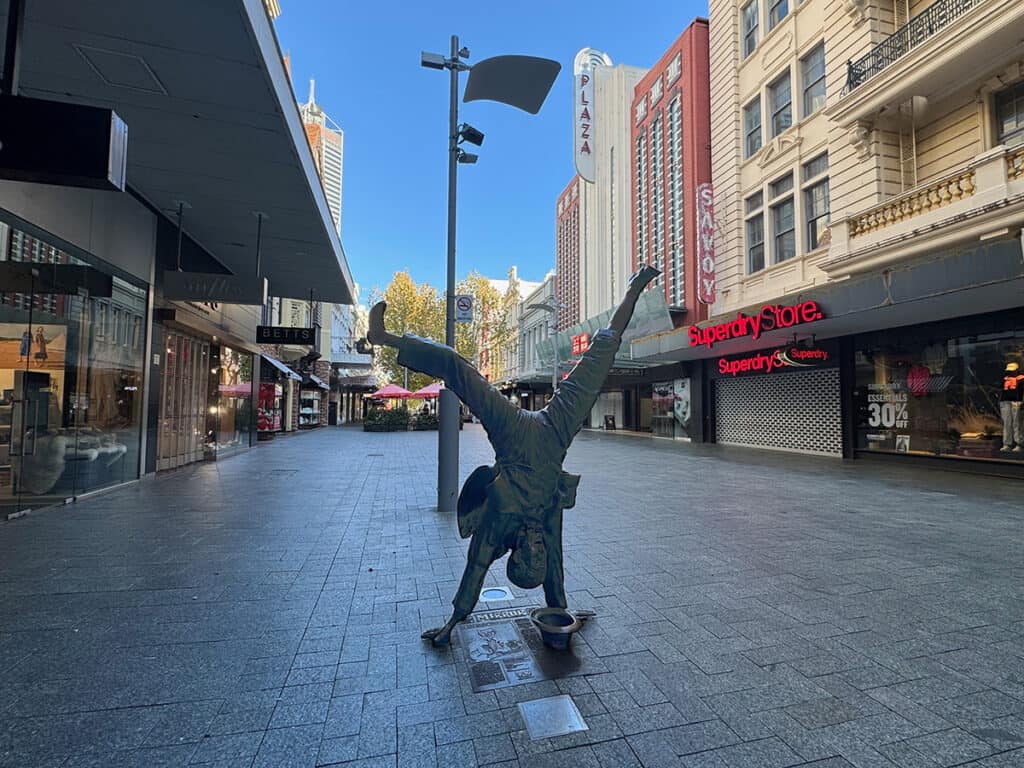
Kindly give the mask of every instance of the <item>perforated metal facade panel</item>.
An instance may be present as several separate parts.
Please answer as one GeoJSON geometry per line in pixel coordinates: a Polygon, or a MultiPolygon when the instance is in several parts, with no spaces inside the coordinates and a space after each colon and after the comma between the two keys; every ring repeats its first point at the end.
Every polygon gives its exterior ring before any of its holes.
{"type": "Polygon", "coordinates": [[[842,456],[842,444],[839,369],[833,368],[764,376],[756,376],[722,379],[715,381],[717,443],[743,445],[842,456]]]}

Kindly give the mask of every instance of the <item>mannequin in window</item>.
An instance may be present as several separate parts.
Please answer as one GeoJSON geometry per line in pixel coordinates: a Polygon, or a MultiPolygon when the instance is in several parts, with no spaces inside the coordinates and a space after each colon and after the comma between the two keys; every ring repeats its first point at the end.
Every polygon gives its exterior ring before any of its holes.
{"type": "Polygon", "coordinates": [[[1022,410],[1022,401],[1024,394],[1024,374],[1021,373],[1019,363],[1011,362],[1006,367],[1000,399],[1000,408],[1003,425],[1003,444],[1001,451],[1005,452],[1009,451],[1024,452],[1024,410],[1022,410]]]}

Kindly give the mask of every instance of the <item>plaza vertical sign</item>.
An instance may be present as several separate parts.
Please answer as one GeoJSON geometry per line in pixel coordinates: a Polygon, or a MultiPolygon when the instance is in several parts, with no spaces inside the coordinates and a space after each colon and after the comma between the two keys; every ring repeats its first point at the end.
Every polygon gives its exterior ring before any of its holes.
{"type": "Polygon", "coordinates": [[[710,183],[700,183],[697,188],[697,262],[698,298],[700,302],[709,305],[715,303],[716,293],[716,271],[714,237],[714,210],[713,187],[710,183]]]}
{"type": "Polygon", "coordinates": [[[590,183],[595,181],[595,153],[594,130],[595,120],[594,99],[594,70],[601,66],[612,66],[612,61],[607,54],[592,48],[584,48],[577,53],[574,60],[574,157],[577,174],[584,180],[590,183]]]}

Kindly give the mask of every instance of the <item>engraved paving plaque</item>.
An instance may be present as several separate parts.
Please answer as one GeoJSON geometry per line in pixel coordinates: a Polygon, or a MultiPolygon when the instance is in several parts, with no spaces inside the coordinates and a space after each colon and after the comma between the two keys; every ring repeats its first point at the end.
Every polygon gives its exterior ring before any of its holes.
{"type": "Polygon", "coordinates": [[[580,670],[582,662],[572,651],[553,651],[545,646],[539,632],[532,624],[525,609],[508,609],[474,614],[457,627],[458,645],[466,654],[473,691],[479,692],[572,675],[580,670]]]}

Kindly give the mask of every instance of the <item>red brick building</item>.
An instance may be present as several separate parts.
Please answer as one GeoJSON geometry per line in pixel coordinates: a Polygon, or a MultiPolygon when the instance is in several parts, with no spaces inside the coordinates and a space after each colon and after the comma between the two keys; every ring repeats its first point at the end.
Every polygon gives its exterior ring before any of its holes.
{"type": "Polygon", "coordinates": [[[587,185],[577,174],[558,197],[556,212],[556,263],[555,296],[560,305],[558,316],[558,329],[562,330],[580,322],[581,264],[584,257],[585,240],[583,228],[584,210],[583,199],[586,194],[587,185]]]}
{"type": "Polygon", "coordinates": [[[632,109],[633,268],[648,262],[663,271],[654,287],[663,291],[668,306],[686,309],[685,321],[690,324],[707,318],[707,307],[699,303],[697,293],[697,231],[696,208],[697,185],[711,181],[710,139],[709,34],[707,19],[695,19],[635,87],[632,109]]]}

